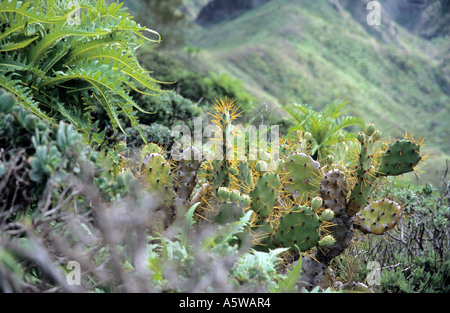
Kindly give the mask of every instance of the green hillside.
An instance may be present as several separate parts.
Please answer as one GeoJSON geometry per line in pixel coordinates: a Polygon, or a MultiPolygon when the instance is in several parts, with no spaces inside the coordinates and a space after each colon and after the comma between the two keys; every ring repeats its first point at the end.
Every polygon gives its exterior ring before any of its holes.
{"type": "Polygon", "coordinates": [[[275,0],[231,20],[204,28],[198,27],[190,34],[189,44],[201,47],[202,51],[198,58],[199,66],[217,72],[225,72],[242,80],[247,90],[272,109],[265,111],[279,115],[283,115],[282,105],[295,102],[309,104],[319,110],[334,99],[349,100],[348,113],[363,118],[368,122],[373,122],[383,130],[384,134],[394,136],[412,129],[416,137],[424,137],[426,151],[436,156],[423,166],[425,179],[435,176],[435,170],[445,168],[445,159],[450,153],[450,78],[441,67],[439,51],[448,51],[448,44],[441,38],[430,42],[411,34],[384,16],[382,25],[376,31],[395,37],[395,43],[382,42],[358,22],[345,10],[337,10],[326,0],[307,1],[301,0],[275,0]]]}

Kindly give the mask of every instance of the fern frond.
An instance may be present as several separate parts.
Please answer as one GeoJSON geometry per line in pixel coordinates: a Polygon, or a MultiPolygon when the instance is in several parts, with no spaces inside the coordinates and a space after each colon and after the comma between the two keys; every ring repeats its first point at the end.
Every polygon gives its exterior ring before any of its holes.
{"type": "Polygon", "coordinates": [[[361,126],[364,130],[366,126],[364,121],[360,118],[352,116],[344,116],[336,120],[335,127],[336,130],[340,130],[350,126],[357,125],[361,126]]]}
{"type": "Polygon", "coordinates": [[[7,13],[19,15],[24,17],[31,22],[35,22],[52,23],[60,22],[67,17],[60,17],[61,20],[53,20],[45,15],[41,10],[36,9],[36,1],[26,1],[8,0],[0,2],[0,13],[7,13]]]}
{"type": "Polygon", "coordinates": [[[50,85],[59,85],[71,80],[83,80],[89,83],[94,87],[93,91],[95,92],[97,100],[101,103],[103,107],[114,124],[113,127],[118,127],[123,131],[116,108],[120,109],[118,113],[124,113],[130,121],[133,127],[138,124],[133,107],[140,109],[140,107],[136,105],[127,92],[118,80],[112,78],[121,74],[112,68],[112,65],[106,66],[98,61],[89,62],[85,62],[80,64],[80,66],[73,69],[69,69],[68,73],[60,73],[44,82],[41,86],[46,87],[50,85]],[[120,101],[116,99],[120,97],[120,101]]]}
{"type": "Polygon", "coordinates": [[[23,48],[27,46],[39,38],[39,36],[35,36],[35,37],[22,40],[23,41],[15,42],[10,42],[3,44],[0,45],[0,52],[6,52],[15,50],[23,48]]]}
{"type": "Polygon", "coordinates": [[[77,0],[74,6],[64,0],[32,1],[0,0],[0,18],[2,23],[8,22],[8,26],[0,35],[0,52],[9,52],[0,54],[0,86],[16,95],[21,105],[43,118],[52,121],[58,118],[66,119],[79,130],[87,132],[93,116],[89,114],[93,106],[99,104],[104,108],[114,127],[123,130],[120,117],[126,117],[135,128],[142,134],[139,128],[135,109],[147,113],[133,101],[129,94],[130,89],[139,90],[137,86],[159,92],[158,82],[149,75],[150,72],[141,67],[135,55],[136,48],[145,41],[159,42],[160,38],[158,33],[136,23],[119,3],[108,4],[103,0],[77,0]],[[70,23],[72,14],[80,9],[80,23],[70,23]],[[146,32],[157,36],[157,40],[150,38],[146,32]]]}
{"type": "Polygon", "coordinates": [[[108,34],[111,31],[107,29],[98,29],[93,31],[80,29],[72,27],[58,28],[54,27],[56,28],[48,35],[43,38],[39,41],[29,50],[28,57],[30,63],[35,64],[40,61],[45,53],[55,44],[61,39],[68,36],[75,36],[92,37],[104,35],[108,34]]]}
{"type": "Polygon", "coordinates": [[[326,106],[323,110],[321,114],[324,116],[335,119],[336,118],[340,116],[346,112],[342,112],[343,109],[349,101],[343,102],[345,103],[340,103],[339,101],[335,100],[326,106]]]}

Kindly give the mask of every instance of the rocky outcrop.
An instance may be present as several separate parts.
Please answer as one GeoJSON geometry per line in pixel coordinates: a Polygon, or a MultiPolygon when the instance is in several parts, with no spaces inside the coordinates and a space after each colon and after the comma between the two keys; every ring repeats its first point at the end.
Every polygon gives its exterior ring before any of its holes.
{"type": "Polygon", "coordinates": [[[204,26],[209,25],[223,21],[231,19],[239,15],[244,12],[257,7],[272,0],[211,0],[206,6],[202,8],[196,20],[197,23],[204,26]]]}

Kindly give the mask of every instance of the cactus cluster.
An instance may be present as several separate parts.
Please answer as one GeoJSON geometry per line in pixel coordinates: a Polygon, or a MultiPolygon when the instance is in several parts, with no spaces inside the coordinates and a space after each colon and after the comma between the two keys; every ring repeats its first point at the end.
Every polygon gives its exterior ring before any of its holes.
{"type": "Polygon", "coordinates": [[[184,212],[195,203],[200,202],[196,209],[196,215],[206,221],[224,224],[238,220],[250,209],[253,213],[250,231],[254,248],[263,251],[284,247],[293,252],[305,252],[316,246],[325,252],[329,252],[339,245],[344,248],[350,243],[354,221],[358,229],[375,234],[381,234],[395,225],[401,215],[399,206],[387,200],[379,202],[367,203],[377,181],[388,175],[399,175],[412,170],[420,160],[420,145],[409,139],[400,140],[384,145],[378,144],[382,134],[372,124],[356,136],[359,143],[359,153],[353,169],[348,169],[344,164],[334,164],[335,158],[331,155],[323,160],[314,160],[308,152],[307,135],[297,131],[295,141],[281,139],[279,158],[275,159],[269,148],[258,150],[257,159],[250,159],[248,150],[238,159],[238,150],[235,145],[233,121],[240,115],[233,103],[226,100],[217,103],[213,121],[222,134],[222,158],[210,160],[200,160],[192,155],[199,152],[195,146],[181,152],[187,155],[179,161],[167,161],[160,150],[141,153],[141,161],[138,173],[151,191],[164,194],[162,200],[173,216],[184,212]]]}
{"type": "MultiPolygon", "coordinates": [[[[250,157],[250,149],[238,150],[235,144],[233,121],[239,116],[233,102],[219,101],[213,121],[222,133],[223,158],[210,160],[198,157],[205,147],[190,146],[181,151],[182,158],[176,160],[156,144],[147,144],[135,153],[123,142],[116,143],[114,153],[107,152],[105,158],[113,157],[112,166],[104,175],[97,173],[96,161],[106,164],[101,154],[93,151],[83,144],[82,137],[68,124],[52,125],[17,105],[15,97],[5,92],[0,92],[0,193],[0,206],[24,211],[33,199],[41,195],[48,182],[64,184],[67,178],[78,178],[84,182],[87,177],[105,195],[114,199],[120,198],[133,180],[138,181],[161,202],[153,217],[153,231],[160,232],[178,218],[184,219],[187,211],[196,213],[194,218],[205,223],[213,223],[223,229],[244,217],[250,217],[251,224],[232,240],[242,246],[250,242],[255,250],[264,251],[286,248],[288,256],[298,257],[301,253],[314,251],[313,262],[302,263],[317,268],[302,272],[319,273],[335,257],[344,251],[350,243],[354,229],[379,236],[397,225],[402,214],[400,205],[388,199],[374,201],[370,200],[378,183],[386,177],[399,175],[412,171],[423,158],[420,153],[421,144],[408,137],[382,144],[380,131],[371,125],[355,136],[358,151],[355,158],[340,164],[332,154],[318,161],[313,158],[308,147],[308,135],[299,131],[288,140],[282,138],[279,143],[280,150],[278,156],[268,145],[258,149],[256,158],[250,157]]],[[[304,279],[307,283],[316,281],[313,277],[304,279]]]]}
{"type": "Polygon", "coordinates": [[[420,152],[420,143],[414,142],[413,138],[398,139],[384,145],[380,148],[379,141],[381,137],[381,132],[375,129],[374,125],[370,124],[365,131],[357,133],[357,139],[360,144],[360,148],[358,154],[358,159],[354,174],[356,182],[352,191],[347,209],[349,215],[354,216],[360,209],[366,205],[369,197],[380,178],[388,176],[398,176],[412,171],[422,159],[420,152]]]}

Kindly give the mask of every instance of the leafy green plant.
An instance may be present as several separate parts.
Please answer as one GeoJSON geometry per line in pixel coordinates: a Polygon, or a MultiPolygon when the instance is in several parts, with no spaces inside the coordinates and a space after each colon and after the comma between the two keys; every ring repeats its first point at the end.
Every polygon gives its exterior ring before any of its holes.
{"type": "MultiPolygon", "coordinates": [[[[92,111],[95,106],[100,106],[106,113],[113,127],[123,129],[121,119],[123,117],[139,130],[135,109],[143,111],[129,95],[129,90],[151,89],[154,93],[159,90],[158,86],[136,59],[135,52],[138,46],[146,42],[157,42],[160,36],[154,31],[139,25],[131,19],[120,3],[106,4],[104,0],[56,1],[27,1],[7,0],[0,3],[0,22],[4,30],[0,35],[0,86],[12,93],[19,99],[20,105],[42,118],[53,122],[62,119],[71,123],[75,128],[87,135],[92,127],[96,126],[96,121],[92,111]],[[155,40],[145,34],[157,35],[155,40]]],[[[98,140],[100,135],[96,134],[93,139],[98,140]]]]}
{"type": "Polygon", "coordinates": [[[243,249],[239,250],[237,245],[232,244],[243,231],[250,226],[251,210],[238,220],[222,225],[215,225],[215,229],[210,229],[195,221],[194,216],[196,209],[200,203],[196,203],[189,208],[182,222],[177,229],[177,233],[174,239],[170,239],[161,234],[150,238],[152,243],[148,247],[148,254],[147,265],[150,270],[154,285],[165,291],[172,291],[185,292],[188,285],[195,292],[226,290],[274,291],[277,287],[276,278],[281,280],[283,276],[278,273],[276,268],[282,260],[279,255],[287,249],[277,249],[265,252],[243,249]],[[212,285],[202,282],[212,280],[212,285]],[[218,271],[224,274],[217,275],[218,271]]]}
{"type": "Polygon", "coordinates": [[[450,290],[450,260],[439,260],[439,257],[431,253],[427,256],[417,256],[412,261],[407,257],[400,255],[396,256],[398,263],[391,269],[382,271],[380,288],[382,292],[405,293],[448,293],[450,290]]]}
{"type": "MultiPolygon", "coordinates": [[[[17,215],[21,216],[28,209],[35,209],[36,200],[43,196],[48,189],[53,196],[58,196],[57,190],[62,186],[74,183],[81,179],[85,179],[98,186],[102,191],[102,196],[109,200],[117,198],[126,188],[127,181],[122,177],[113,181],[109,179],[107,171],[101,169],[99,154],[84,144],[82,135],[74,130],[73,126],[62,121],[58,124],[52,125],[36,116],[15,101],[12,108],[8,109],[9,113],[0,112],[0,145],[2,149],[0,156],[0,177],[2,182],[0,186],[0,212],[3,212],[0,223],[13,218],[17,215]]],[[[0,107],[5,107],[2,101],[6,95],[14,97],[11,93],[0,91],[0,107]]]]}
{"type": "Polygon", "coordinates": [[[294,125],[289,130],[289,132],[300,131],[310,134],[308,139],[310,147],[311,155],[315,160],[322,160],[332,153],[332,146],[342,142],[349,141],[355,139],[354,134],[344,131],[345,128],[356,125],[365,128],[365,124],[362,119],[351,116],[342,116],[346,103],[342,103],[335,101],[328,105],[319,113],[307,105],[293,104],[284,108],[290,114],[294,121],[294,125]]]}

